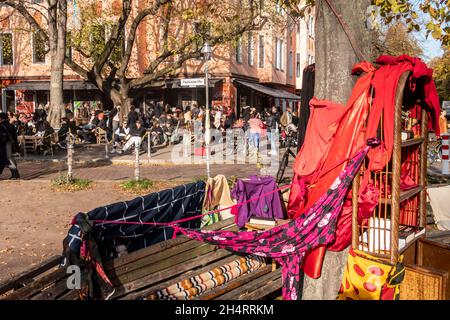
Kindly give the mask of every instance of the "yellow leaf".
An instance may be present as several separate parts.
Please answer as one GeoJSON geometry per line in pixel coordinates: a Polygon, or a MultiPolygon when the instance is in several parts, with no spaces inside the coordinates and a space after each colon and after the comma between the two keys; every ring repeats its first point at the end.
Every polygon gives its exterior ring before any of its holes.
{"type": "Polygon", "coordinates": [[[442,35],[442,33],[441,29],[437,29],[433,31],[432,34],[433,38],[438,40],[441,39],[442,35]]]}

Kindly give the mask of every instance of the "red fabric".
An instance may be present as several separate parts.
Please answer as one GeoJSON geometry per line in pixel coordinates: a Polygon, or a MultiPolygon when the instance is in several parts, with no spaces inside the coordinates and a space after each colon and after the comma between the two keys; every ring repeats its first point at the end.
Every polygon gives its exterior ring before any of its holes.
{"type": "Polygon", "coordinates": [[[427,67],[427,65],[419,58],[414,58],[407,55],[402,55],[397,57],[382,55],[375,62],[383,66],[389,65],[398,67],[399,68],[407,67],[412,73],[410,80],[410,87],[413,92],[416,90],[418,80],[423,79],[423,94],[429,117],[429,122],[430,128],[434,130],[436,135],[440,135],[439,123],[440,109],[440,103],[436,87],[433,78],[432,80],[433,73],[433,69],[427,67]]]}
{"type": "MultiPolygon", "coordinates": [[[[295,218],[310,208],[329,187],[339,173],[344,167],[347,160],[365,143],[366,139],[376,137],[381,115],[384,114],[383,123],[383,129],[384,143],[369,153],[370,163],[370,170],[381,170],[391,158],[393,146],[393,128],[395,93],[399,78],[403,72],[411,71],[410,90],[415,91],[419,79],[423,82],[424,98],[430,117],[430,122],[438,135],[439,111],[439,101],[434,83],[431,78],[432,72],[420,59],[407,56],[401,56],[397,58],[388,56],[381,56],[376,62],[382,66],[375,73],[375,68],[368,62],[358,63],[351,73],[366,72],[358,81],[346,106],[340,112],[335,103],[314,99],[313,106],[321,105],[326,108],[320,111],[324,115],[320,118],[310,119],[304,144],[297,157],[294,167],[294,179],[303,183],[297,187],[292,189],[289,200],[288,213],[291,218],[295,218]],[[371,87],[374,91],[374,100],[369,114],[371,87]],[[328,129],[336,127],[334,135],[328,129]],[[315,131],[320,131],[320,135],[310,134],[315,131]],[[368,126],[364,128],[367,119],[368,126]]],[[[306,274],[314,279],[320,277],[323,258],[326,250],[340,251],[351,243],[351,203],[347,202],[344,207],[338,221],[336,240],[333,244],[326,248],[322,246],[306,254],[303,268],[306,274]]],[[[369,179],[364,179],[361,189],[361,196],[367,200],[366,213],[371,211],[374,203],[370,199],[374,197],[367,185],[369,179]]]]}
{"type": "MultiPolygon", "coordinates": [[[[289,201],[288,212],[291,218],[295,218],[310,208],[330,186],[334,180],[344,168],[348,159],[360,149],[365,143],[364,123],[368,113],[370,93],[370,83],[375,69],[368,61],[356,65],[351,73],[368,72],[359,79],[346,106],[342,106],[342,110],[336,110],[336,104],[325,101],[320,104],[330,107],[329,114],[318,120],[328,124],[324,128],[336,128],[334,136],[330,136],[325,149],[323,144],[319,147],[321,156],[314,172],[310,173],[311,166],[298,166],[302,163],[309,163],[298,159],[311,156],[307,150],[314,150],[313,146],[317,143],[317,138],[311,137],[309,124],[304,144],[298,155],[294,165],[295,179],[302,179],[307,187],[292,189],[289,201]],[[335,123],[329,120],[334,119],[335,123]]],[[[347,247],[351,242],[351,201],[346,201],[337,224],[336,241],[327,249],[338,251],[347,247]]],[[[323,257],[326,251],[325,247],[320,247],[306,254],[304,265],[304,273],[313,278],[320,277],[323,257]]],[[[319,104],[315,98],[315,105],[319,104]]],[[[309,122],[316,123],[314,119],[309,122]]],[[[322,138],[328,136],[322,134],[322,138]]],[[[327,140],[322,139],[321,143],[327,140]]]]}
{"type": "Polygon", "coordinates": [[[308,129],[306,133],[305,140],[300,151],[302,156],[297,156],[295,161],[294,166],[296,172],[301,172],[301,175],[306,176],[313,174],[321,164],[337,129],[337,126],[346,108],[341,104],[323,100],[318,100],[317,98],[313,97],[310,102],[310,116],[307,127],[308,129]]]}
{"type": "MultiPolygon", "coordinates": [[[[382,170],[390,160],[392,156],[394,135],[394,126],[395,96],[399,80],[401,75],[406,72],[411,72],[409,83],[410,90],[419,98],[425,101],[426,107],[429,114],[430,124],[439,136],[439,120],[440,110],[439,101],[434,83],[432,79],[432,72],[421,59],[404,55],[397,57],[382,55],[375,61],[382,66],[375,73],[372,82],[372,86],[375,92],[373,101],[373,105],[367,123],[367,137],[371,137],[376,136],[380,123],[381,116],[383,115],[383,143],[369,152],[368,157],[370,161],[363,180],[361,184],[361,191],[367,193],[368,184],[370,172],[382,170]],[[424,86],[417,86],[418,82],[424,86]]],[[[405,107],[411,109],[413,115],[418,112],[416,106],[416,99],[409,101],[404,100],[404,104],[411,103],[411,106],[405,105],[405,107]]],[[[365,216],[371,212],[366,212],[365,216]]]]}
{"type": "Polygon", "coordinates": [[[378,203],[380,192],[379,188],[375,187],[373,183],[369,183],[366,188],[359,193],[358,205],[359,209],[358,216],[358,221],[360,224],[362,220],[371,217],[374,210],[378,203]]]}

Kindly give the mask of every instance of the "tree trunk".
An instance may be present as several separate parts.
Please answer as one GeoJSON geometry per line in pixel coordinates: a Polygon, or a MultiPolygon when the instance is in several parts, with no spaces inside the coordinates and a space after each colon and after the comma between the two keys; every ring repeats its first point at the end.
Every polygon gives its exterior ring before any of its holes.
{"type": "Polygon", "coordinates": [[[67,4],[66,0],[49,0],[48,18],[49,22],[49,45],[51,61],[50,92],[50,104],[48,120],[53,128],[60,128],[61,117],[65,116],[63,94],[64,68],[64,64],[66,48],[67,9],[67,4]]]}
{"type": "MultiPolygon", "coordinates": [[[[343,28],[325,0],[318,0],[316,6],[316,38],[315,42],[316,62],[315,87],[315,96],[319,99],[331,100],[345,105],[357,78],[351,76],[351,69],[359,60],[343,28]]],[[[336,299],[340,286],[347,257],[348,248],[340,252],[333,252],[327,251],[324,260],[320,279],[313,279],[305,275],[303,293],[303,299],[307,300],[314,299],[336,299]]],[[[371,4],[370,0],[349,1],[345,0],[328,0],[333,4],[347,26],[356,46],[369,61],[373,58],[371,54],[372,48],[371,33],[365,26],[367,7],[371,4]]]]}

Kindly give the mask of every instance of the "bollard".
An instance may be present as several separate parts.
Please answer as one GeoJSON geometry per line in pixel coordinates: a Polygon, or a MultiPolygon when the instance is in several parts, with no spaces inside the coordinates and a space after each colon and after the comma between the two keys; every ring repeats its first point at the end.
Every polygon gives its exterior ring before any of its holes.
{"type": "Polygon", "coordinates": [[[447,175],[450,174],[449,169],[449,147],[450,143],[449,142],[450,136],[448,132],[447,133],[441,134],[442,140],[441,153],[442,151],[442,173],[443,175],[447,175]]]}
{"type": "Polygon", "coordinates": [[[135,181],[139,181],[140,179],[140,171],[139,154],[139,144],[135,143],[135,172],[134,170],[135,181]]]}
{"type": "Polygon", "coordinates": [[[72,171],[73,163],[73,140],[71,134],[68,134],[67,137],[67,162],[68,171],[67,173],[68,179],[70,182],[73,178],[73,169],[72,171]]]}
{"type": "Polygon", "coordinates": [[[105,158],[109,158],[109,154],[107,153],[109,152],[108,147],[108,140],[107,131],[105,131],[105,158]]]}
{"type": "Polygon", "coordinates": [[[150,159],[151,157],[151,134],[149,130],[147,133],[147,158],[150,159]]]}

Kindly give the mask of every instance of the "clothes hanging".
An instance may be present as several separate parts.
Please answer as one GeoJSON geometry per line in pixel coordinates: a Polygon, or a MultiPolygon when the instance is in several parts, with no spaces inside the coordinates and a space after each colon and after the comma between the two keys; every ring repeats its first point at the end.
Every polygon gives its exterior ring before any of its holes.
{"type": "MultiPolygon", "coordinates": [[[[239,228],[243,228],[248,221],[253,217],[274,218],[283,219],[285,218],[278,191],[262,198],[258,201],[251,201],[232,210],[232,212],[235,216],[235,222],[239,228]]],[[[264,176],[262,177],[254,175],[249,177],[249,179],[238,179],[234,187],[231,192],[232,197],[239,203],[245,202],[252,198],[260,196],[278,188],[277,184],[274,178],[270,176],[264,176]]]]}
{"type": "Polygon", "coordinates": [[[261,232],[250,231],[234,232],[223,230],[216,231],[204,230],[194,230],[175,226],[176,230],[193,239],[207,242],[222,248],[236,252],[265,257],[272,257],[282,265],[283,288],[282,290],[283,298],[287,300],[295,300],[299,298],[300,282],[300,270],[304,255],[308,251],[320,245],[327,245],[334,240],[337,220],[342,208],[345,196],[353,179],[368,151],[368,146],[355,155],[330,187],[312,207],[297,218],[286,224],[261,232]]]}
{"type": "Polygon", "coordinates": [[[301,148],[305,139],[306,130],[310,115],[310,101],[314,96],[315,74],[315,64],[312,64],[304,68],[303,72],[302,89],[301,96],[300,113],[298,125],[298,152],[301,148]]]}
{"type": "MultiPolygon", "coordinates": [[[[333,117],[337,123],[324,128],[336,127],[335,132],[331,137],[316,170],[311,173],[303,170],[299,164],[301,158],[311,156],[304,150],[308,150],[306,145],[310,144],[309,150],[313,150],[316,140],[313,136],[310,140],[308,133],[301,151],[298,154],[293,167],[294,171],[293,186],[289,197],[288,214],[290,218],[296,218],[303,212],[309,210],[333,182],[344,168],[351,156],[364,146],[366,140],[365,123],[369,110],[371,93],[370,86],[375,69],[369,62],[357,63],[352,70],[352,74],[359,74],[363,72],[366,73],[358,79],[351,96],[346,106],[342,106],[342,111],[333,117]]],[[[339,217],[336,233],[336,240],[327,248],[334,251],[344,250],[351,243],[351,226],[352,220],[351,191],[345,198],[344,205],[339,217]]],[[[326,250],[325,246],[320,246],[306,254],[303,271],[311,278],[320,278],[322,263],[326,250]]],[[[323,104],[327,106],[331,103],[324,100],[323,104]]]]}
{"type": "Polygon", "coordinates": [[[393,266],[368,254],[350,247],[347,263],[338,297],[341,300],[399,300],[400,283],[403,281],[405,269],[401,262],[403,257],[400,257],[399,262],[393,266]]]}
{"type": "MultiPolygon", "coordinates": [[[[235,204],[231,198],[231,194],[227,179],[224,175],[217,175],[213,178],[209,177],[206,183],[205,194],[203,205],[203,211],[207,212],[216,209],[220,209],[229,207],[235,204]]],[[[202,220],[202,227],[231,217],[231,210],[226,210],[219,213],[213,213],[204,217],[202,220]]]]}
{"type": "Polygon", "coordinates": [[[418,99],[423,100],[423,106],[427,111],[430,119],[429,124],[439,136],[439,121],[440,107],[439,100],[432,76],[433,71],[427,67],[425,63],[419,58],[413,58],[407,55],[396,57],[382,55],[375,62],[381,66],[375,73],[372,81],[372,85],[375,92],[373,102],[373,106],[367,122],[367,136],[371,137],[376,134],[380,124],[380,120],[383,114],[383,143],[378,148],[371,150],[368,156],[370,160],[368,171],[373,171],[382,170],[391,159],[393,150],[394,128],[395,97],[400,77],[406,72],[412,73],[408,82],[411,93],[408,100],[404,99],[404,104],[406,109],[412,109],[413,113],[417,112],[415,106],[418,99]]]}

